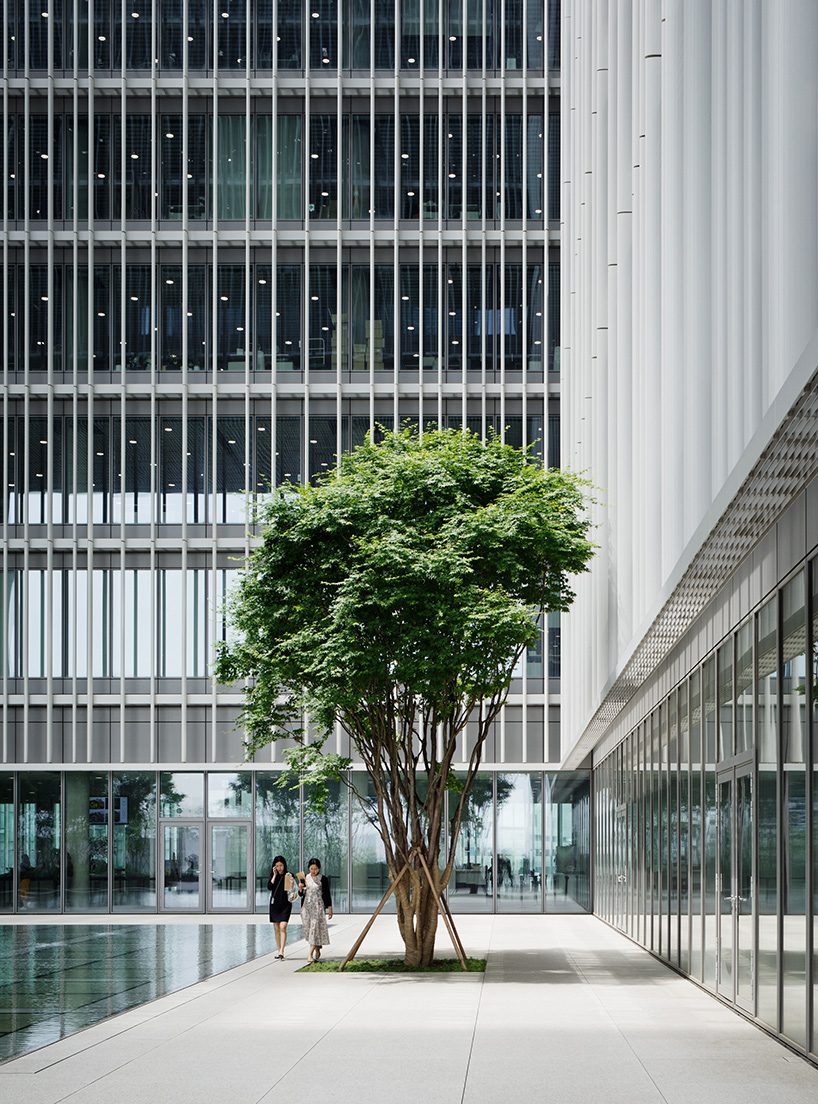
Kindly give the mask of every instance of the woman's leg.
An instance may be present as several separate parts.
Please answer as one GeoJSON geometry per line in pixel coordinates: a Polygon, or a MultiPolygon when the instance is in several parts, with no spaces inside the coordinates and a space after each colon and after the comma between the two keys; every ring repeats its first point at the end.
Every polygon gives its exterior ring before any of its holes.
{"type": "Polygon", "coordinates": [[[278,953],[281,954],[283,950],[282,941],[282,934],[281,929],[282,925],[278,922],[274,922],[275,935],[278,953]]]}
{"type": "Polygon", "coordinates": [[[280,933],[280,940],[276,939],[279,945],[279,952],[283,955],[287,940],[287,926],[288,922],[284,921],[278,925],[280,933]]]}

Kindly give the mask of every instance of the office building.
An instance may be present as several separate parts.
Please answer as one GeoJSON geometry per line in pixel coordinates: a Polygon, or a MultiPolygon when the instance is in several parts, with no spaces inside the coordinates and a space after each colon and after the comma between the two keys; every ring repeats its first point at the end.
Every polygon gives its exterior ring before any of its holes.
{"type": "Polygon", "coordinates": [[[629,4],[572,0],[563,4],[563,107],[563,194],[563,463],[588,471],[598,489],[599,554],[566,623],[563,668],[563,765],[570,767],[592,756],[595,785],[595,912],[812,1059],[818,1054],[816,928],[818,913],[816,648],[818,644],[818,456],[816,422],[818,271],[816,72],[818,9],[809,2],[629,4]]]}
{"type": "MultiPolygon", "coordinates": [[[[324,857],[340,909],[367,909],[387,885],[377,838],[341,789],[324,818],[275,785],[281,748],[245,765],[236,720],[241,688],[221,689],[211,677],[212,644],[227,632],[221,606],[253,538],[253,511],[278,484],[313,480],[378,425],[461,426],[528,446],[550,463],[559,461],[559,3],[531,0],[141,0],[44,0],[6,5],[3,29],[3,557],[2,768],[0,772],[0,909],[86,912],[264,910],[271,855],[282,850],[295,868],[313,851],[324,857]]],[[[551,616],[521,666],[489,747],[462,839],[452,904],[467,910],[589,909],[589,773],[559,774],[559,618],[551,616]]]]}

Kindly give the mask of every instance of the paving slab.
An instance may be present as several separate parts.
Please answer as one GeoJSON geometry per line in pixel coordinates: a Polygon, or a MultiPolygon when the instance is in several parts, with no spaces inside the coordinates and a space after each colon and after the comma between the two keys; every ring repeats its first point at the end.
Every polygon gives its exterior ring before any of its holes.
{"type": "MultiPolygon", "coordinates": [[[[588,916],[468,916],[456,918],[468,954],[488,958],[487,973],[434,975],[298,974],[308,957],[304,942],[289,944],[284,962],[265,956],[110,1019],[0,1067],[0,1099],[6,1104],[165,1104],[272,1104],[313,1094],[341,1104],[487,1104],[528,1092],[569,1104],[768,1104],[773,1099],[792,1104],[814,1104],[818,1096],[818,1070],[595,918],[588,916]]],[[[379,917],[361,951],[365,957],[399,957],[400,947],[395,917],[379,917]]],[[[356,938],[367,918],[343,916],[333,920],[327,957],[342,957],[356,938]]],[[[442,925],[437,942],[440,955],[454,956],[442,925]]]]}

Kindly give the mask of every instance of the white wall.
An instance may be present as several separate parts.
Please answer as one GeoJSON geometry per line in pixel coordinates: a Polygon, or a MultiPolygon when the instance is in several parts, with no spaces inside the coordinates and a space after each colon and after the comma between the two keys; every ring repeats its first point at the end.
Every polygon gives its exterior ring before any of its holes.
{"type": "Polygon", "coordinates": [[[563,621],[562,709],[563,753],[576,742],[612,681],[666,599],[674,571],[701,540],[698,528],[818,326],[818,4],[813,0],[563,0],[562,142],[562,463],[587,473],[599,490],[596,514],[599,551],[592,572],[578,581],[576,606],[563,621]]]}

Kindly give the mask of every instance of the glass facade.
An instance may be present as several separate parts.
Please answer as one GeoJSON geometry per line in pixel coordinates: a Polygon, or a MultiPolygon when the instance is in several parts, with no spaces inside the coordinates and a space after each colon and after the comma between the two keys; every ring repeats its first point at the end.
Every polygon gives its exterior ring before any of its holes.
{"type": "MultiPolygon", "coordinates": [[[[317,810],[306,788],[280,788],[278,771],[44,771],[0,772],[0,825],[4,854],[0,879],[0,912],[134,913],[139,912],[266,912],[269,898],[267,884],[274,855],[283,854],[291,871],[305,868],[310,857],[317,856],[330,881],[336,912],[370,912],[390,885],[381,841],[370,818],[375,809],[370,779],[364,772],[352,772],[353,794],[342,781],[331,784],[325,810],[317,810]]],[[[453,912],[590,912],[591,805],[589,772],[495,771],[480,771],[464,813],[448,898],[453,912]]],[[[448,816],[455,816],[455,799],[449,798],[448,816]]]]}
{"type": "Polygon", "coordinates": [[[818,560],[797,569],[749,618],[739,625],[595,767],[595,912],[805,1053],[818,1055],[817,1004],[818,976],[814,934],[818,916],[814,874],[818,860],[818,834],[813,765],[818,754],[818,728],[815,708],[818,665],[818,560]]]}
{"type": "MultiPolygon", "coordinates": [[[[402,0],[223,0],[134,0],[133,6],[62,0],[35,12],[11,2],[2,21],[4,142],[0,143],[3,369],[0,633],[0,908],[100,913],[264,909],[271,856],[281,851],[296,865],[318,852],[341,909],[363,909],[385,882],[376,840],[342,786],[321,816],[274,784],[282,753],[276,746],[242,771],[241,692],[213,681],[213,648],[229,632],[223,609],[243,557],[258,535],[255,512],[278,486],[313,482],[380,427],[463,428],[528,448],[543,464],[559,465],[559,80],[558,0],[402,0]]],[[[486,832],[464,851],[457,905],[520,910],[589,905],[578,866],[557,878],[557,849],[574,846],[573,813],[551,814],[548,768],[559,764],[560,619],[551,616],[515,671],[510,697],[486,748],[486,832]]]]}

